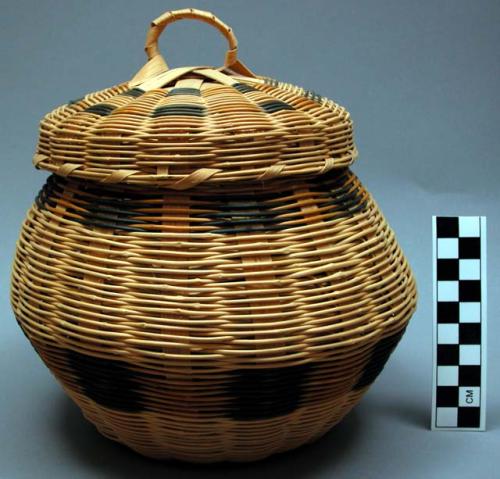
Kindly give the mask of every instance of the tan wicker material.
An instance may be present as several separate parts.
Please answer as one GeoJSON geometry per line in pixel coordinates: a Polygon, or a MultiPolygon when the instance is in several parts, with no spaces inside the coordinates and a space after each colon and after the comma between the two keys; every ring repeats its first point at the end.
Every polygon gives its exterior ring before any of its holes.
{"type": "Polygon", "coordinates": [[[236,39],[230,29],[210,14],[192,9],[176,12],[169,12],[155,20],[147,38],[146,49],[151,59],[131,81],[86,96],[54,110],[42,120],[39,144],[34,159],[35,165],[63,176],[70,176],[107,183],[121,183],[157,185],[178,189],[190,188],[204,182],[232,182],[238,180],[260,180],[304,174],[322,174],[334,168],[349,166],[357,155],[353,140],[352,123],[347,111],[332,101],[302,88],[251,74],[237,59],[236,39]],[[188,67],[169,70],[158,52],[156,40],[165,25],[178,18],[197,18],[213,24],[228,37],[229,48],[223,69],[207,67],[188,67]]]}
{"type": "Polygon", "coordinates": [[[145,87],[139,91],[124,83],[55,110],[42,120],[36,165],[54,172],[39,194],[24,223],[15,256],[11,294],[13,309],[21,328],[59,382],[101,433],[147,456],[203,462],[257,460],[317,439],[339,421],[358,401],[383,368],[415,309],[416,291],[412,273],[390,229],[374,201],[348,167],[355,155],[350,117],[344,109],[297,87],[257,77],[236,58],[237,41],[229,28],[206,12],[187,10],[165,14],[154,22],[145,47],[151,60],[132,81],[145,87]],[[196,67],[169,70],[157,52],[156,41],[163,28],[174,19],[198,17],[215,25],[228,37],[229,49],[223,69],[196,67]],[[233,68],[240,77],[235,89],[233,68]],[[264,112],[259,104],[273,102],[264,112]]]}

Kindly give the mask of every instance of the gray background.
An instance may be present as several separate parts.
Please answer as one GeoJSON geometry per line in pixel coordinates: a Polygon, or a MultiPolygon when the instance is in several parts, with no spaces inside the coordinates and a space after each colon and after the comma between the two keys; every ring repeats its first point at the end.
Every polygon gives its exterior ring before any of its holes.
{"type": "MultiPolygon", "coordinates": [[[[189,478],[230,476],[356,478],[417,477],[499,477],[496,469],[500,436],[498,288],[499,240],[497,184],[500,170],[499,88],[500,68],[500,2],[483,0],[283,1],[193,1],[1,0],[0,29],[0,130],[2,230],[0,237],[2,322],[0,340],[0,478],[10,479],[39,477],[107,478],[158,477],[189,478]],[[191,6],[211,10],[236,29],[242,58],[254,71],[310,88],[348,107],[354,120],[360,157],[354,169],[382,207],[414,269],[419,284],[419,307],[403,340],[381,376],[358,407],[336,428],[316,444],[253,465],[199,466],[153,462],[101,437],[66,398],[18,329],[8,304],[8,277],[15,242],[24,214],[47,175],[31,167],[39,119],[49,110],[83,94],[129,79],[145,61],[142,47],[148,22],[165,10],[191,6]],[[488,215],[489,225],[489,352],[488,433],[430,432],[431,364],[431,214],[488,215]]],[[[186,64],[221,64],[226,44],[216,31],[195,22],[181,22],[170,27],[159,44],[171,67],[186,64]]]]}

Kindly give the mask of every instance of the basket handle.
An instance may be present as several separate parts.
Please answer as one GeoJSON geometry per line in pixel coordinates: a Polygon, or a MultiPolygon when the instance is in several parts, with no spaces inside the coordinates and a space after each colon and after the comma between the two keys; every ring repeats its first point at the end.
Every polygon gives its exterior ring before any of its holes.
{"type": "Polygon", "coordinates": [[[202,21],[217,28],[227,40],[229,47],[226,53],[225,58],[224,67],[229,68],[238,63],[237,55],[238,45],[237,39],[233,32],[232,28],[227,25],[210,12],[190,8],[166,12],[154,20],[152,22],[146,38],[145,50],[149,60],[160,54],[158,46],[158,39],[161,34],[167,25],[182,19],[193,19],[202,21]]]}

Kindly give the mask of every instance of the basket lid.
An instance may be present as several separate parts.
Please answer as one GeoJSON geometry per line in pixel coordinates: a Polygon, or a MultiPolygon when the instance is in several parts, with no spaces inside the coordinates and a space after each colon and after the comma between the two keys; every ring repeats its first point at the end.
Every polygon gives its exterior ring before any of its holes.
{"type": "Polygon", "coordinates": [[[165,13],[153,21],[147,35],[145,50],[149,60],[130,81],[90,94],[55,109],[43,118],[40,125],[40,134],[34,161],[35,166],[60,175],[81,178],[104,183],[122,183],[164,186],[175,189],[187,189],[203,182],[224,182],[244,180],[259,180],[296,175],[315,175],[350,165],[357,155],[349,113],[331,100],[299,87],[255,74],[237,58],[237,41],[232,29],[210,13],[194,9],[185,9],[165,13]],[[201,20],[217,28],[227,39],[229,46],[223,67],[193,66],[169,69],[158,49],[157,38],[168,24],[185,18],[201,20]]]}

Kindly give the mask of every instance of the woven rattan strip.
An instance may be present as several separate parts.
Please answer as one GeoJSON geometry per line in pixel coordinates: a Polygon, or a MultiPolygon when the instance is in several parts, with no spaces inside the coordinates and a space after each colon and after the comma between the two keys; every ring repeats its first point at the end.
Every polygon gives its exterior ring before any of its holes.
{"type": "Polygon", "coordinates": [[[351,408],[378,373],[401,334],[415,306],[415,287],[409,268],[377,207],[354,175],[345,168],[311,180],[274,182],[272,188],[248,184],[174,192],[156,192],[50,177],[26,219],[14,267],[13,305],[19,322],[46,363],[103,434],[124,442],[140,452],[157,457],[246,460],[259,458],[320,436],[351,408]],[[175,433],[180,429],[186,433],[184,442],[175,433]]]}
{"type": "Polygon", "coordinates": [[[379,208],[349,167],[356,157],[351,120],[347,110],[311,91],[255,74],[237,58],[237,39],[231,28],[209,13],[190,9],[164,13],[152,22],[145,45],[148,61],[130,81],[74,100],[48,114],[42,121],[34,165],[52,172],[25,218],[16,250],[12,278],[11,301],[18,324],[59,382],[101,433],[147,456],[200,462],[257,460],[318,439],[346,415],[378,376],[406,328],[416,304],[416,288],[411,270],[379,208]],[[223,67],[192,66],[169,69],[158,49],[157,38],[170,23],[182,19],[199,19],[216,27],[229,41],[223,67]]]}

